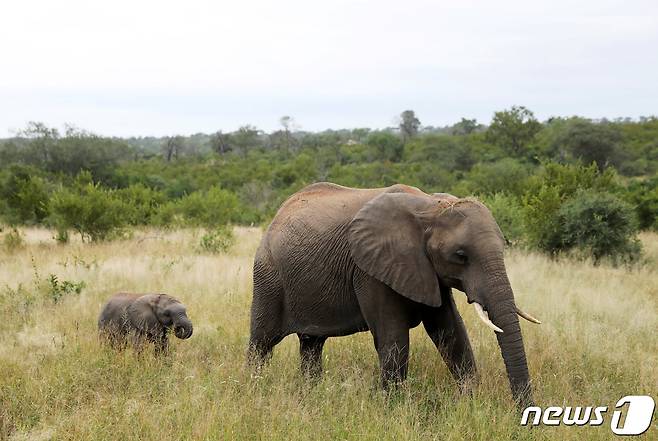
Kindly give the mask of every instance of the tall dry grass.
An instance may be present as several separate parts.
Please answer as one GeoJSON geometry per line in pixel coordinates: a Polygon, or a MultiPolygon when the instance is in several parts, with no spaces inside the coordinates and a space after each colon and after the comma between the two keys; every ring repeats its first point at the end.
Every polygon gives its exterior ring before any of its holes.
{"type": "MultiPolygon", "coordinates": [[[[455,294],[475,350],[482,382],[472,396],[460,396],[437,352],[420,326],[412,331],[409,381],[397,392],[387,395],[378,388],[378,364],[369,333],[328,340],[324,356],[325,375],[317,385],[306,384],[298,372],[297,338],[289,337],[276,348],[272,363],[255,376],[245,369],[244,356],[248,333],[252,256],[262,233],[257,229],[237,228],[237,245],[226,255],[198,254],[199,233],[188,231],[166,232],[151,230],[135,233],[130,240],[93,244],[56,244],[46,230],[26,230],[24,247],[0,250],[0,439],[70,439],[74,440],[137,439],[173,440],[192,439],[364,439],[383,440],[610,439],[609,416],[602,427],[519,427],[519,415],[512,406],[508,385],[495,337],[477,320],[459,292],[455,294]],[[158,359],[150,353],[114,352],[98,344],[95,319],[103,302],[111,294],[119,290],[142,292],[164,291],[184,300],[196,329],[189,341],[172,340],[172,355],[158,359]],[[68,292],[55,302],[51,275],[62,281],[84,282],[82,293],[68,292]]],[[[522,324],[537,403],[541,405],[613,405],[620,397],[630,394],[658,395],[658,268],[658,235],[645,233],[642,238],[652,262],[635,269],[614,268],[567,260],[552,261],[535,253],[511,252],[506,260],[518,303],[544,321],[543,325],[522,324]]],[[[655,426],[646,436],[657,436],[655,426]]]]}

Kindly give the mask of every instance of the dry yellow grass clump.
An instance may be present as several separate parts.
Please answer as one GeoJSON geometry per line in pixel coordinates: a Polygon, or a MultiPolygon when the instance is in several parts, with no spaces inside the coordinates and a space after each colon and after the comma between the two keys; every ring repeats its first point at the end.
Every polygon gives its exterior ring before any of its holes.
{"type": "MultiPolygon", "coordinates": [[[[298,372],[297,337],[289,337],[276,348],[272,363],[255,376],[245,369],[244,355],[248,338],[252,256],[262,233],[259,229],[236,228],[237,244],[224,256],[198,253],[199,232],[189,231],[166,232],[152,230],[136,232],[131,239],[106,243],[58,245],[45,230],[24,230],[25,244],[14,250],[0,249],[0,439],[64,439],[81,440],[314,439],[397,440],[612,439],[608,418],[602,427],[520,427],[494,335],[477,320],[460,292],[454,293],[470,334],[482,381],[472,396],[460,396],[446,368],[421,326],[413,330],[409,381],[397,392],[387,395],[379,390],[377,359],[369,333],[329,340],[325,348],[324,378],[315,385],[307,384],[298,372]],[[171,356],[157,359],[152,353],[112,352],[97,340],[96,319],[103,301],[116,291],[167,292],[185,302],[196,329],[190,341],[171,340],[171,356]]],[[[612,406],[623,395],[646,394],[658,397],[658,267],[658,235],[645,233],[642,238],[652,263],[630,270],[567,260],[552,261],[541,255],[512,251],[506,260],[518,303],[544,321],[541,326],[522,323],[536,400],[539,405],[612,406]]],[[[646,436],[656,436],[655,424],[646,436]]]]}

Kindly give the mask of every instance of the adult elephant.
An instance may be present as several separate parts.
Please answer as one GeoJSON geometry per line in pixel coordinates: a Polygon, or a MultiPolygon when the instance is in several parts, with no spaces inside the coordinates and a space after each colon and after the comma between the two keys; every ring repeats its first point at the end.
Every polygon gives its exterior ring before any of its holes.
{"type": "Polygon", "coordinates": [[[317,183],[307,187],[292,196],[282,205],[265,234],[255,256],[253,301],[251,315],[250,356],[258,364],[268,359],[274,346],[287,335],[296,332],[299,338],[302,371],[315,376],[321,372],[321,353],[326,338],[370,330],[378,353],[384,387],[406,378],[409,348],[409,330],[421,322],[441,354],[455,379],[465,385],[476,372],[475,361],[465,327],[452,298],[451,287],[464,291],[480,316],[496,333],[514,398],[524,405],[532,401],[527,363],[517,314],[536,320],[516,307],[503,260],[504,237],[489,210],[479,202],[443,194],[428,195],[414,187],[399,185],[376,189],[353,189],[329,183],[317,183]]]}

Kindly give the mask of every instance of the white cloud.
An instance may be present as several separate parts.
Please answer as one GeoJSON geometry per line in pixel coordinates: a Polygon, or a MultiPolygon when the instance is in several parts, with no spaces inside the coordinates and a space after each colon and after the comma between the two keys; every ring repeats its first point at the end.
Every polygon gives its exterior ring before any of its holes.
{"type": "Polygon", "coordinates": [[[57,126],[66,121],[97,132],[113,135],[183,133],[228,129],[250,122],[268,130],[276,126],[279,116],[291,113],[305,129],[389,125],[393,116],[408,107],[416,110],[424,124],[447,124],[466,116],[488,121],[493,111],[515,104],[524,104],[541,116],[577,114],[588,116],[633,116],[656,113],[658,65],[658,4],[654,1],[554,1],[541,5],[536,2],[335,1],[323,2],[283,0],[277,1],[96,2],[71,0],[55,2],[30,0],[6,4],[0,12],[0,135],[37,119],[57,126]]]}

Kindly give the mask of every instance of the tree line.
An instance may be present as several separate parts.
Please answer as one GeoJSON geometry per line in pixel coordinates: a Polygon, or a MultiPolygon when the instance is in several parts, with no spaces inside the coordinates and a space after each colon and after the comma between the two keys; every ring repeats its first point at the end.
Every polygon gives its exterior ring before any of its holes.
{"type": "Polygon", "coordinates": [[[355,187],[378,187],[400,182],[416,186],[428,192],[449,192],[459,196],[476,195],[491,207],[510,243],[551,253],[576,252],[597,259],[634,260],[640,253],[636,232],[641,229],[658,229],[658,117],[593,121],[582,117],[557,117],[541,122],[526,107],[516,106],[495,113],[488,125],[466,118],[446,127],[424,126],[413,110],[402,111],[397,126],[379,130],[365,128],[303,132],[291,116],[281,117],[281,129],[266,133],[249,124],[231,132],[157,138],[106,138],[68,125],[63,131],[38,123],[30,123],[16,137],[0,141],[0,217],[6,225],[45,225],[57,229],[59,240],[67,240],[69,232],[79,233],[85,240],[108,240],[134,225],[219,227],[226,224],[261,224],[271,218],[284,198],[311,182],[328,181],[355,187]]]}

